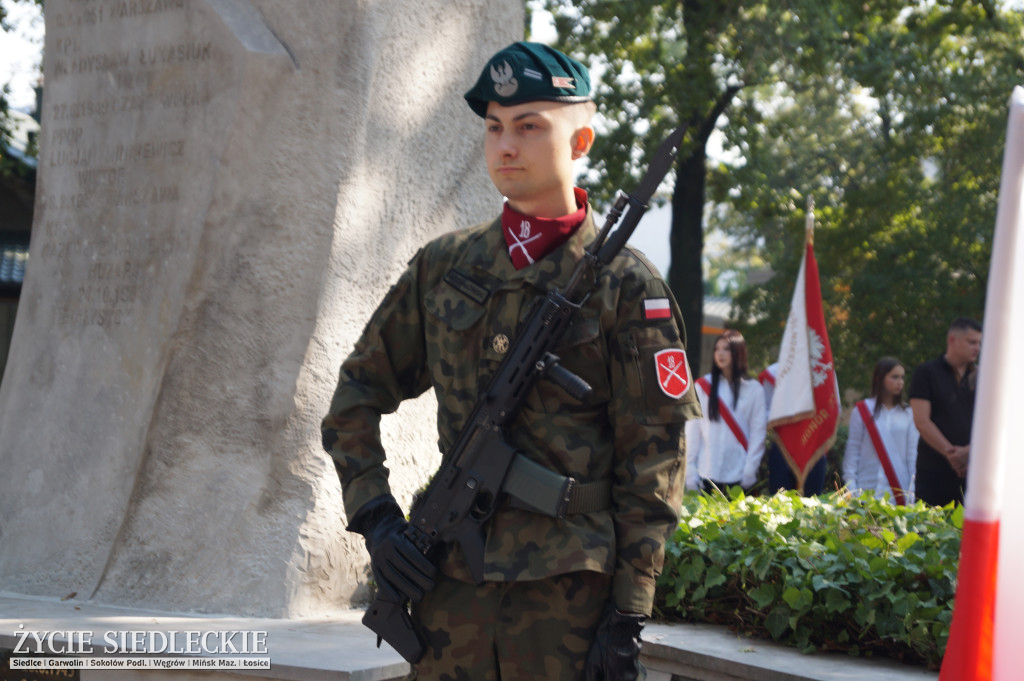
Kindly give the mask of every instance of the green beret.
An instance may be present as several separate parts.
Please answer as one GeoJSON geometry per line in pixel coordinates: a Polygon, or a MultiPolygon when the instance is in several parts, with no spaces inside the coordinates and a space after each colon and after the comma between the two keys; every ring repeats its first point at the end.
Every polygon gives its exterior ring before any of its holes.
{"type": "Polygon", "coordinates": [[[486,116],[488,103],[492,101],[505,106],[539,100],[556,101],[569,103],[590,101],[590,81],[588,69],[578,61],[544,44],[519,41],[501,50],[488,61],[475,85],[464,96],[471,109],[480,117],[486,116]]]}

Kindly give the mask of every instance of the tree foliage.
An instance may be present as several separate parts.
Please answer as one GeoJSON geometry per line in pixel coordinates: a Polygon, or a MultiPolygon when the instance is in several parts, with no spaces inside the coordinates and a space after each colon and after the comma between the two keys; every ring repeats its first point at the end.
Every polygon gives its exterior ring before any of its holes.
{"type": "Polygon", "coordinates": [[[1018,47],[1024,34],[1020,15],[983,3],[911,3],[895,16],[875,18],[834,72],[802,89],[784,86],[756,94],[733,119],[746,133],[734,138],[745,165],[715,168],[712,194],[733,212],[720,226],[747,243],[758,243],[778,275],[760,289],[748,289],[739,297],[738,323],[767,364],[774,350],[787,312],[804,232],[803,196],[813,195],[817,208],[815,242],[830,333],[841,384],[863,392],[869,389],[871,369],[881,355],[897,355],[911,368],[943,351],[946,326],[958,315],[982,318],[1005,134],[1007,100],[1015,84],[1024,83],[1024,60],[1018,47]]]}
{"type": "MultiPolygon", "coordinates": [[[[14,124],[10,116],[10,107],[9,102],[10,90],[9,83],[0,83],[0,177],[14,175],[22,176],[28,173],[27,169],[19,162],[6,153],[6,149],[10,147],[13,141],[13,134],[14,124]]],[[[0,31],[9,32],[15,30],[8,21],[8,8],[5,2],[0,2],[0,31]]],[[[22,4],[37,4],[41,9],[44,0],[7,0],[11,2],[22,4]]]]}
{"type": "Polygon", "coordinates": [[[556,19],[559,46],[590,64],[600,80],[596,93],[606,124],[591,156],[596,160],[587,187],[597,200],[607,199],[617,188],[630,189],[647,165],[646,155],[682,120],[690,124],[670,191],[673,214],[669,282],[680,303],[692,338],[701,327],[701,257],[705,227],[725,230],[740,248],[765,261],[777,275],[765,284],[748,287],[739,297],[734,322],[748,337],[754,365],[767,364],[776,354],[802,249],[806,198],[813,195],[817,220],[816,245],[834,351],[842,384],[864,388],[877,357],[894,353],[910,366],[941,351],[945,326],[957,314],[981,317],[1005,122],[1005,104],[1015,82],[1022,82],[1021,17],[994,2],[880,0],[869,4],[849,1],[711,2],[704,0],[545,0],[556,19]],[[719,159],[708,159],[709,139],[717,128],[726,153],[719,159]]]}
{"type": "MultiPolygon", "coordinates": [[[[729,110],[750,98],[749,92],[781,82],[799,83],[825,71],[848,41],[847,26],[863,24],[864,5],[855,5],[847,14],[845,2],[814,0],[785,0],[750,2],[710,2],[703,0],[582,1],[547,0],[546,5],[554,15],[561,48],[592,64],[601,81],[595,92],[607,125],[590,156],[596,160],[590,190],[597,199],[606,198],[618,188],[630,189],[648,163],[647,154],[682,121],[689,125],[671,189],[672,216],[670,284],[680,304],[690,336],[697,337],[702,325],[702,257],[709,138],[720,126],[728,139],[732,126],[721,127],[729,110]]],[[[699,366],[699,343],[690,343],[691,362],[699,366]]],[[[889,0],[871,8],[880,12],[889,0]]]]}

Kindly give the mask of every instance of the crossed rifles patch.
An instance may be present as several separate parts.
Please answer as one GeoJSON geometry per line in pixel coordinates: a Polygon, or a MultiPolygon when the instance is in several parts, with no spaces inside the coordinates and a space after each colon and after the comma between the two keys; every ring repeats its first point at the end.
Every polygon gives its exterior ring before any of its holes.
{"type": "Polygon", "coordinates": [[[656,366],[658,383],[662,392],[671,398],[678,399],[684,395],[691,385],[692,380],[684,351],[679,349],[668,349],[657,352],[654,356],[656,366]]]}

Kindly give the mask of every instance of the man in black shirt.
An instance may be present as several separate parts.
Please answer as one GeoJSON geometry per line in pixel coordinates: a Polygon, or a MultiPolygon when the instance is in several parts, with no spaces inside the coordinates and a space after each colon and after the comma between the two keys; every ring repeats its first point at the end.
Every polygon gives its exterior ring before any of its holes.
{"type": "Polygon", "coordinates": [[[977,359],[980,351],[982,332],[980,322],[961,316],[953,321],[947,335],[947,348],[943,355],[919,366],[912,376],[909,394],[915,424],[920,434],[918,449],[915,490],[917,498],[929,504],[942,506],[952,501],[963,504],[977,377],[977,359]]]}

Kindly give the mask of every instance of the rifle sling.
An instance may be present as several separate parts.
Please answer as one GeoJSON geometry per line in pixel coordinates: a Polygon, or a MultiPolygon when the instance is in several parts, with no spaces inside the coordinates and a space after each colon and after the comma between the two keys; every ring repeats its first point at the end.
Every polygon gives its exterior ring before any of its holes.
{"type": "Polygon", "coordinates": [[[612,505],[611,482],[607,479],[582,484],[573,478],[561,475],[517,453],[502,485],[502,490],[506,495],[509,507],[536,512],[556,518],[563,518],[567,515],[591,513],[609,509],[612,505]]]}

